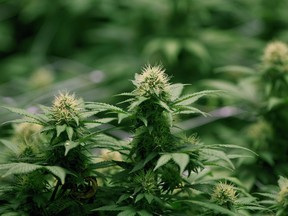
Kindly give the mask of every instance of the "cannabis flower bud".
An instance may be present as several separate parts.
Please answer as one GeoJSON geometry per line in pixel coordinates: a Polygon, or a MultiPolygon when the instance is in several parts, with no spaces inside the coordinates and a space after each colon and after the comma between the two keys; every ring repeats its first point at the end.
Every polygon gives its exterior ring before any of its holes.
{"type": "Polygon", "coordinates": [[[280,190],[278,194],[277,199],[278,202],[281,206],[286,207],[288,206],[288,179],[281,176],[280,177],[279,181],[278,179],[278,184],[280,188],[280,190]]]}
{"type": "Polygon", "coordinates": [[[70,95],[69,93],[65,92],[66,93],[60,92],[58,96],[55,97],[51,110],[53,119],[58,123],[56,124],[68,124],[74,122],[78,123],[79,114],[80,116],[81,105],[80,101],[76,99],[74,94],[70,95]]]}
{"type": "Polygon", "coordinates": [[[20,139],[26,140],[33,139],[33,135],[34,135],[40,132],[42,128],[42,126],[37,124],[29,123],[25,122],[25,123],[18,124],[14,126],[15,128],[15,132],[14,136],[20,139]]]}
{"type": "Polygon", "coordinates": [[[287,63],[288,59],[288,48],[286,44],[282,42],[278,41],[268,44],[265,50],[263,58],[264,62],[268,64],[287,63]]]}
{"type": "Polygon", "coordinates": [[[234,205],[237,198],[236,190],[235,190],[234,186],[226,183],[220,182],[216,184],[216,185],[211,196],[211,200],[222,206],[228,207],[228,208],[234,205]]]}
{"type": "Polygon", "coordinates": [[[264,70],[268,73],[274,76],[278,74],[280,74],[288,72],[288,48],[286,44],[282,42],[278,41],[268,44],[264,52],[263,61],[264,70]]]}
{"type": "Polygon", "coordinates": [[[160,66],[155,66],[147,65],[143,70],[141,74],[136,74],[135,76],[135,80],[133,81],[134,85],[138,88],[134,91],[137,95],[149,97],[154,96],[159,96],[164,97],[169,95],[169,86],[170,88],[169,80],[168,76],[165,74],[164,69],[160,66]]]}

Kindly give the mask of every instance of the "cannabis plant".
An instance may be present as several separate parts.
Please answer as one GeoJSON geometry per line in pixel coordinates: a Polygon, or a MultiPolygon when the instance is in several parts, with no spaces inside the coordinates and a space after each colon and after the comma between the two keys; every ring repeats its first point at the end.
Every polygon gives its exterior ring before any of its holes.
{"type": "Polygon", "coordinates": [[[55,98],[51,107],[41,106],[42,113],[33,114],[21,109],[5,107],[9,110],[25,117],[11,122],[15,125],[14,137],[0,141],[7,148],[1,155],[0,169],[4,186],[0,188],[1,214],[26,215],[122,215],[140,216],[163,215],[235,215],[249,214],[249,210],[261,209],[255,198],[248,194],[237,178],[216,175],[221,170],[226,169],[231,171],[235,168],[232,159],[238,158],[240,154],[228,155],[226,148],[247,153],[248,149],[234,145],[212,144],[208,145],[201,142],[197,135],[175,135],[172,129],[178,126],[175,122],[180,114],[200,114],[205,116],[206,113],[191,105],[203,96],[217,94],[222,91],[208,90],[182,95],[184,84],[171,84],[162,67],[147,65],[141,73],[135,75],[133,82],[135,89],[131,92],[123,93],[119,96],[130,97],[120,103],[128,103],[127,109],[108,104],[97,102],[86,103],[82,100],[67,92],[61,92],[55,98]],[[114,113],[118,113],[118,123],[124,122],[129,123],[132,136],[127,140],[118,140],[104,133],[112,126],[102,125],[115,120],[114,113]]]}
{"type": "Polygon", "coordinates": [[[236,101],[238,107],[245,111],[244,117],[239,130],[243,133],[242,143],[260,155],[256,159],[242,161],[242,167],[238,169],[240,177],[244,179],[250,178],[250,188],[258,187],[262,184],[276,184],[279,175],[286,176],[288,175],[286,167],[287,160],[286,156],[288,151],[286,143],[287,135],[285,128],[288,120],[286,110],[287,106],[288,74],[288,48],[286,44],[277,40],[268,44],[264,51],[260,63],[257,68],[233,67],[226,67],[222,70],[231,73],[235,79],[230,82],[226,81],[213,81],[209,84],[224,89],[228,90],[233,97],[234,105],[236,101]],[[268,172],[258,172],[263,169],[268,172]]]}
{"type": "Polygon", "coordinates": [[[91,149],[100,143],[96,139],[101,130],[98,127],[104,122],[110,121],[112,119],[100,119],[96,120],[87,118],[95,113],[87,111],[83,100],[76,98],[74,94],[70,94],[65,91],[56,96],[51,107],[40,106],[43,112],[40,114],[33,114],[21,109],[6,107],[9,110],[24,116],[24,118],[18,120],[12,121],[16,126],[15,135],[9,140],[0,140],[8,149],[1,154],[0,172],[2,176],[1,181],[3,185],[0,190],[1,214],[10,213],[14,215],[85,215],[89,208],[85,207],[87,203],[92,202],[97,188],[96,171],[97,166],[92,161],[92,154],[91,149]]]}
{"type": "Polygon", "coordinates": [[[198,114],[207,115],[202,111],[191,105],[203,96],[220,93],[221,91],[209,90],[183,95],[181,94],[185,84],[171,84],[162,67],[147,65],[141,73],[135,75],[133,82],[135,89],[131,92],[119,94],[130,98],[120,103],[129,103],[127,109],[101,103],[91,103],[87,105],[89,109],[100,112],[113,112],[118,114],[119,122],[126,121],[130,122],[132,133],[132,139],[125,148],[119,149],[123,156],[123,161],[117,163],[122,169],[110,177],[108,192],[105,196],[101,194],[102,200],[108,200],[105,204],[93,210],[97,212],[102,211],[104,215],[187,215],[215,215],[219,214],[230,215],[239,215],[242,209],[248,209],[257,206],[254,198],[233,186],[229,184],[219,188],[216,183],[222,178],[213,176],[213,167],[225,167],[229,169],[235,168],[229,157],[222,149],[229,148],[241,149],[232,145],[204,145],[196,135],[189,136],[173,134],[172,128],[176,126],[175,121],[179,114],[198,114]],[[191,176],[197,177],[198,175],[203,177],[192,180],[191,176]]]}

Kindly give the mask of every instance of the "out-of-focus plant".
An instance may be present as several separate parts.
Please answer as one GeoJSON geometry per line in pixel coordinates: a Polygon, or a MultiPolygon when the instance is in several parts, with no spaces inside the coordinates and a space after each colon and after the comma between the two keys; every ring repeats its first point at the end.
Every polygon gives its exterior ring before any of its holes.
{"type": "Polygon", "coordinates": [[[262,197],[261,203],[267,207],[268,210],[269,208],[270,214],[272,214],[278,216],[286,215],[288,210],[288,179],[282,176],[280,176],[277,186],[266,186],[262,192],[258,194],[262,197]]]}
{"type": "Polygon", "coordinates": [[[267,45],[261,60],[261,64],[255,69],[236,66],[229,66],[218,69],[219,71],[228,72],[232,75],[232,81],[208,81],[209,85],[230,91],[231,97],[229,103],[237,101],[237,106],[245,111],[244,118],[240,124],[242,128],[243,137],[241,142],[254,151],[260,156],[254,159],[242,161],[242,168],[238,169],[240,177],[244,180],[247,176],[250,180],[249,187],[261,187],[261,184],[275,184],[279,175],[287,176],[287,171],[286,166],[288,149],[286,144],[287,134],[285,131],[285,126],[288,122],[287,112],[286,114],[287,104],[288,76],[287,70],[288,66],[288,48],[286,44],[277,40],[267,45]],[[259,170],[266,170],[264,173],[259,170]]]}

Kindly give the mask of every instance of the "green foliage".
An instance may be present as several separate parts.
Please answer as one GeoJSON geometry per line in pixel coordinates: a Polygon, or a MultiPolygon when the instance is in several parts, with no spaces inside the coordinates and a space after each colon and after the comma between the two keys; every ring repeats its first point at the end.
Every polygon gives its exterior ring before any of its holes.
{"type": "MultiPolygon", "coordinates": [[[[0,141],[6,148],[1,157],[0,172],[6,187],[0,188],[0,202],[4,203],[0,210],[1,214],[14,214],[15,211],[30,215],[107,215],[111,216],[186,215],[253,215],[264,212],[268,209],[259,204],[256,198],[249,194],[245,188],[236,177],[228,177],[239,168],[234,165],[234,161],[253,156],[253,151],[241,146],[225,144],[204,144],[196,135],[188,136],[174,133],[173,128],[177,127],[176,121],[180,114],[207,115],[195,104],[201,97],[217,95],[223,91],[207,90],[194,93],[182,94],[185,84],[172,84],[162,67],[147,65],[140,74],[136,74],[133,82],[135,89],[128,93],[118,95],[130,98],[119,103],[120,105],[129,104],[123,108],[100,102],[86,102],[67,92],[60,92],[55,98],[51,107],[40,106],[43,112],[35,115],[20,109],[7,107],[5,108],[25,117],[15,125],[14,135],[9,139],[0,141]],[[124,141],[116,139],[105,133],[110,131],[111,123],[117,119],[111,115],[118,116],[118,123],[129,123],[132,138],[124,141]],[[226,174],[222,176],[217,175],[221,172],[226,174]]],[[[285,181],[280,179],[280,187],[284,187],[285,181]]],[[[286,207],[284,197],[280,202],[286,207]]],[[[281,191],[281,198],[286,195],[281,191]]]]}
{"type": "MultiPolygon", "coordinates": [[[[123,102],[128,103],[127,111],[105,104],[100,103],[89,104],[89,108],[96,112],[114,112],[115,114],[124,113],[125,117],[121,116],[121,120],[132,121],[133,140],[130,143],[131,148],[122,162],[117,164],[122,168],[122,171],[111,176],[111,190],[114,192],[110,199],[115,202],[105,203],[104,207],[96,208],[95,211],[108,211],[110,215],[115,215],[112,211],[121,212],[117,215],[137,215],[144,211],[151,215],[159,214],[172,215],[177,215],[183,212],[187,212],[183,214],[199,214],[208,213],[216,205],[210,201],[211,185],[213,185],[214,180],[207,178],[212,173],[206,173],[207,181],[205,184],[210,186],[205,189],[198,189],[198,193],[194,194],[194,183],[189,181],[188,176],[193,175],[198,173],[202,170],[215,167],[225,167],[229,169],[235,168],[229,157],[223,150],[226,145],[205,145],[199,142],[198,138],[175,135],[170,131],[175,125],[175,118],[185,110],[190,109],[191,113],[204,114],[200,110],[190,106],[203,96],[217,94],[221,92],[208,90],[182,96],[183,84],[170,84],[169,79],[160,66],[152,66],[148,65],[143,70],[141,74],[136,74],[133,82],[135,89],[129,93],[120,94],[120,96],[127,96],[131,98],[123,102]],[[186,201],[190,195],[195,200],[201,200],[195,203],[186,201]],[[195,210],[195,205],[202,207],[195,210]],[[175,200],[177,200],[177,205],[174,205],[175,200]]],[[[217,206],[221,213],[228,213],[235,216],[238,211],[235,204],[235,208],[231,209],[224,208],[217,206]]],[[[227,145],[229,148],[240,149],[241,147],[231,145],[227,145]]],[[[241,207],[245,206],[249,207],[248,203],[244,203],[241,207]]],[[[248,150],[243,147],[242,150],[248,150]]]]}
{"type": "MultiPolygon", "coordinates": [[[[267,185],[275,185],[279,175],[284,176],[288,175],[286,167],[288,150],[286,145],[287,135],[285,129],[287,122],[287,86],[288,75],[287,71],[288,63],[288,49],[285,43],[279,41],[275,41],[268,44],[264,51],[260,62],[257,68],[244,68],[236,66],[222,68],[221,70],[230,76],[231,81],[216,81],[208,82],[210,86],[218,87],[223,90],[230,91],[232,98],[224,101],[224,103],[230,103],[231,100],[240,108],[246,111],[246,115],[245,120],[240,130],[243,135],[244,145],[256,152],[260,156],[247,160],[239,161],[239,165],[236,175],[244,182],[248,175],[250,180],[246,184],[253,191],[262,192],[261,194],[267,197],[267,195],[271,197],[266,190],[267,185]],[[258,173],[257,170],[265,170],[267,171],[258,173]],[[234,78],[236,72],[237,74],[237,80],[234,78]]],[[[279,205],[275,205],[273,211],[279,215],[283,214],[285,207],[279,207],[279,205]]],[[[283,177],[280,177],[280,182],[283,182],[283,177]]],[[[264,201],[267,203],[274,203],[271,201],[264,201]]]]}

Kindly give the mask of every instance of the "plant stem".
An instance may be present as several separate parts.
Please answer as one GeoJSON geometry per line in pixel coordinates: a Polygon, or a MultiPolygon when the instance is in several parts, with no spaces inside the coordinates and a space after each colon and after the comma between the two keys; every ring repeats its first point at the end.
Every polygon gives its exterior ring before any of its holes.
{"type": "Polygon", "coordinates": [[[51,196],[50,201],[53,201],[55,199],[58,189],[60,185],[60,181],[58,180],[57,179],[57,183],[55,187],[51,196]]]}

